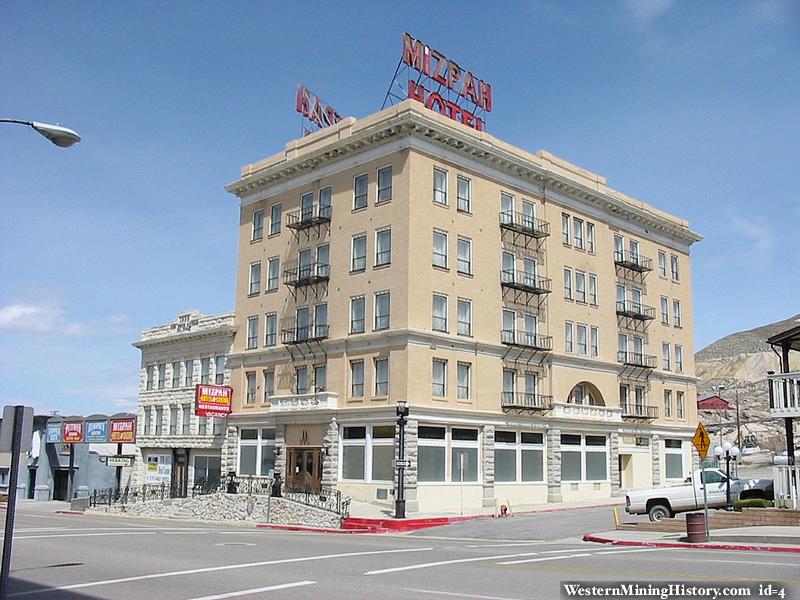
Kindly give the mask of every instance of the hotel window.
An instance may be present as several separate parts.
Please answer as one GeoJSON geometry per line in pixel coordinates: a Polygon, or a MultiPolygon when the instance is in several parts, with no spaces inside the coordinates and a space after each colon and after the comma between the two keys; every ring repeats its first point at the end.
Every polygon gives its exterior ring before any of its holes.
{"type": "Polygon", "coordinates": [[[268,403],[270,398],[274,393],[275,374],[274,370],[263,370],[264,386],[264,403],[268,403]]]}
{"type": "Polygon", "coordinates": [[[629,240],[629,247],[630,251],[631,259],[638,264],[639,260],[639,242],[634,240],[629,240]]]}
{"type": "Polygon", "coordinates": [[[644,414],[645,400],[645,388],[638,386],[634,388],[635,396],[635,406],[637,407],[641,414],[644,414]]]}
{"type": "Polygon", "coordinates": [[[375,267],[387,265],[391,263],[391,231],[390,226],[376,231],[375,263],[375,267]]]}
{"type": "Polygon", "coordinates": [[[319,277],[328,277],[330,273],[330,248],[329,244],[323,244],[316,247],[316,275],[319,277]]]}
{"type": "Polygon", "coordinates": [[[468,400],[470,397],[470,377],[471,363],[458,362],[457,367],[457,398],[460,400],[468,400]]]}
{"type": "Polygon", "coordinates": [[[673,321],[675,327],[682,327],[681,310],[681,305],[679,300],[673,300],[673,321]]]}
{"type": "Polygon", "coordinates": [[[658,258],[659,276],[666,278],[667,276],[666,253],[660,249],[658,252],[658,258]]]}
{"type": "Polygon", "coordinates": [[[597,326],[591,326],[590,331],[590,336],[591,356],[595,358],[599,357],[599,332],[597,326]]]}
{"type": "Polygon", "coordinates": [[[190,359],[185,361],[184,367],[185,371],[184,373],[185,381],[185,386],[188,387],[193,385],[193,374],[194,360],[190,359]]]}
{"type": "Polygon", "coordinates": [[[251,241],[261,240],[263,237],[264,211],[262,208],[253,212],[252,228],[251,241]]]}
{"type": "Polygon", "coordinates": [[[672,390],[664,390],[664,418],[672,418],[672,390]]]}
{"type": "Polygon", "coordinates": [[[190,435],[191,415],[191,405],[186,404],[182,408],[182,435],[190,435]]]}
{"type": "Polygon", "coordinates": [[[661,320],[662,324],[669,325],[669,299],[663,296],[660,298],[661,320]]]}
{"type": "Polygon", "coordinates": [[[478,464],[478,452],[479,448],[478,439],[478,429],[473,429],[451,428],[451,481],[456,482],[477,482],[479,473],[478,464]]]}
{"type": "Polygon", "coordinates": [[[309,324],[310,320],[308,307],[298,307],[296,311],[294,331],[294,341],[306,341],[309,337],[309,324]]]}
{"type": "Polygon", "coordinates": [[[684,392],[680,391],[676,391],[676,416],[679,420],[684,418],[684,392]]]}
{"type": "Polygon", "coordinates": [[[471,180],[460,176],[457,179],[457,210],[466,213],[471,213],[471,180]]]}
{"type": "Polygon", "coordinates": [[[374,330],[388,329],[390,325],[390,292],[386,291],[375,293],[374,302],[374,315],[375,321],[374,326],[374,330]]]}
{"type": "Polygon", "coordinates": [[[355,360],[350,362],[351,380],[351,397],[364,397],[364,360],[355,360]]]}
{"type": "Polygon", "coordinates": [[[495,431],[495,482],[521,482],[544,481],[544,442],[542,433],[520,432],[521,443],[517,443],[517,432],[509,431],[495,431]]]}
{"type": "Polygon", "coordinates": [[[316,304],[314,308],[314,337],[318,339],[328,337],[328,308],[327,303],[316,304]]]}
{"type": "Polygon", "coordinates": [[[572,270],[569,268],[564,268],[564,298],[568,300],[573,300],[572,279],[572,270]]]}
{"type": "Polygon", "coordinates": [[[561,434],[561,481],[606,481],[608,477],[607,438],[601,435],[591,435],[561,434]]]}
{"type": "Polygon", "coordinates": [[[619,360],[624,361],[628,360],[628,339],[626,334],[622,333],[618,333],[618,348],[619,360]]]}
{"type": "Polygon", "coordinates": [[[272,205],[270,213],[270,235],[280,234],[281,230],[282,206],[281,204],[272,205]]]}
{"type": "Polygon", "coordinates": [[[152,412],[150,407],[144,407],[144,414],[143,435],[151,435],[151,420],[152,412]]]}
{"type": "Polygon", "coordinates": [[[628,385],[622,384],[619,387],[619,392],[620,406],[624,409],[628,407],[629,388],[628,385]]]}
{"type": "Polygon", "coordinates": [[[332,208],[331,204],[332,198],[332,188],[329,186],[319,190],[319,207],[318,209],[320,217],[329,218],[331,217],[332,208]]]}
{"type": "Polygon", "coordinates": [[[158,389],[165,389],[166,385],[166,364],[161,362],[158,366],[158,389]]]}
{"type": "Polygon", "coordinates": [[[589,292],[589,303],[593,306],[597,306],[598,304],[597,276],[593,274],[588,274],[589,292]]]}
{"type": "Polygon", "coordinates": [[[472,304],[470,300],[459,298],[457,302],[457,333],[460,335],[464,335],[468,336],[472,335],[471,329],[472,309],[472,304]]]}
{"type": "Polygon", "coordinates": [[[622,261],[624,258],[624,241],[623,237],[618,235],[614,235],[614,257],[615,261],[622,261]]]}
{"type": "Polygon", "coordinates": [[[472,274],[472,243],[471,239],[465,237],[459,236],[457,243],[457,269],[458,273],[467,274],[472,274]]]}
{"type": "Polygon", "coordinates": [[[514,283],[516,277],[515,268],[515,257],[513,253],[503,251],[501,257],[502,272],[501,275],[501,283],[514,283]]]}
{"type": "Polygon", "coordinates": [[[300,221],[303,222],[312,220],[314,213],[314,197],[313,192],[309,192],[302,195],[300,199],[300,221]]]}
{"type": "Polygon", "coordinates": [[[368,178],[367,173],[354,177],[354,189],[353,210],[361,209],[366,207],[368,203],[368,178]]]}
{"type": "Polygon", "coordinates": [[[677,373],[683,373],[684,362],[683,361],[683,346],[675,344],[675,369],[677,373]]]}
{"type": "Polygon", "coordinates": [[[210,368],[211,358],[201,358],[201,384],[210,384],[210,368]]]}
{"type": "Polygon", "coordinates": [[[360,234],[352,238],[352,252],[351,271],[363,271],[366,267],[366,234],[360,234]]]}
{"type": "Polygon", "coordinates": [[[388,358],[377,358],[374,360],[375,380],[375,396],[387,396],[389,392],[389,362],[388,358]]]}
{"type": "Polygon", "coordinates": [[[525,392],[528,398],[534,399],[538,393],[538,377],[536,373],[531,371],[526,372],[524,377],[525,383],[525,392]]]}
{"type": "Polygon", "coordinates": [[[267,291],[273,291],[278,289],[279,283],[279,257],[274,257],[269,259],[268,264],[268,272],[267,291]]]}
{"type": "Polygon", "coordinates": [[[665,439],[665,455],[666,479],[683,479],[683,453],[681,440],[669,439],[665,439]]]}
{"type": "Polygon", "coordinates": [[[448,297],[445,295],[434,293],[433,295],[432,308],[432,326],[433,330],[437,331],[448,332],[448,297]]]}
{"type": "Polygon", "coordinates": [[[447,361],[439,359],[433,359],[432,364],[432,395],[435,397],[442,397],[446,396],[446,381],[447,361]]]}
{"type": "Polygon", "coordinates": [[[573,340],[573,323],[570,321],[565,321],[565,353],[571,353],[574,351],[573,340]]]}
{"type": "Polygon", "coordinates": [[[246,349],[253,349],[257,347],[258,320],[258,316],[252,316],[247,318],[247,334],[246,349]]]}
{"type": "Polygon", "coordinates": [[[595,252],[595,225],[590,222],[586,222],[587,234],[587,251],[592,254],[596,253],[595,252]]]}
{"type": "Polygon", "coordinates": [[[171,368],[171,377],[172,375],[171,386],[172,388],[176,388],[180,387],[180,362],[173,362],[171,368]]]}
{"type": "Polygon", "coordinates": [[[577,324],[577,354],[585,357],[588,353],[587,334],[587,326],[582,324],[577,324]]]}
{"type": "Polygon", "coordinates": [[[278,327],[277,323],[278,319],[277,313],[269,313],[265,315],[265,346],[269,347],[276,346],[277,342],[277,331],[278,327]]]}
{"type": "Polygon", "coordinates": [[[441,204],[446,206],[448,204],[447,193],[447,172],[441,169],[435,168],[433,170],[433,201],[436,203],[441,204]]]}
{"type": "Polygon", "coordinates": [[[327,385],[327,372],[326,365],[317,365],[313,367],[314,375],[314,393],[325,392],[327,385]]]}
{"type": "Polygon", "coordinates": [[[377,175],[377,196],[376,203],[382,203],[391,200],[392,196],[392,167],[388,166],[378,170],[377,175]]]}
{"type": "Polygon", "coordinates": [[[308,371],[306,366],[296,367],[295,372],[296,394],[300,395],[308,393],[308,371]]]}
{"type": "Polygon", "coordinates": [[[198,417],[198,435],[203,436],[207,435],[207,423],[213,418],[209,417],[198,417]]]}
{"type": "Polygon", "coordinates": [[[514,197],[508,193],[501,192],[501,213],[500,215],[502,224],[514,224],[514,197]]]}
{"type": "Polygon", "coordinates": [[[514,310],[504,309],[502,311],[502,320],[501,341],[504,343],[515,343],[516,339],[516,313],[514,310]]]}
{"type": "MultiPolygon", "coordinates": [[[[275,464],[275,429],[241,429],[239,443],[239,475],[250,475],[266,477],[273,477],[275,464]]],[[[217,421],[222,422],[222,419],[216,419],[214,425],[216,430],[217,421]]]]}
{"type": "Polygon", "coordinates": [[[260,291],[261,269],[261,262],[250,263],[249,288],[249,295],[257,295],[260,291]]]}
{"type": "Polygon", "coordinates": [[[418,430],[418,482],[445,482],[446,442],[446,431],[444,427],[438,427],[419,425],[418,430]]]}
{"type": "Polygon", "coordinates": [[[679,272],[678,255],[670,255],[671,267],[671,275],[673,281],[678,282],[679,280],[679,272]]]}
{"type": "Polygon", "coordinates": [[[671,352],[671,347],[669,343],[665,342],[662,345],[662,366],[663,370],[667,371],[671,371],[671,358],[670,360],[671,352]]]}
{"type": "Polygon", "coordinates": [[[169,409],[169,435],[177,435],[177,428],[178,406],[171,406],[169,409]]]}
{"type": "Polygon", "coordinates": [[[584,224],[583,220],[577,218],[573,218],[574,246],[578,249],[584,249],[584,224]]]}
{"type": "Polygon", "coordinates": [[[562,212],[562,243],[569,245],[570,243],[570,218],[568,214],[562,212]]]}
{"type": "Polygon", "coordinates": [[[576,270],[575,275],[575,298],[577,302],[584,303],[586,302],[586,277],[585,273],[576,270]]]}
{"type": "Polygon", "coordinates": [[[225,365],[226,361],[224,356],[217,356],[215,359],[215,385],[223,385],[224,381],[224,375],[225,365]]]}
{"type": "Polygon", "coordinates": [[[159,436],[163,434],[163,407],[157,407],[155,411],[155,435],[159,436]]]}
{"type": "Polygon", "coordinates": [[[350,321],[350,333],[363,333],[365,330],[365,300],[364,296],[351,298],[351,309],[350,313],[351,317],[350,321]]]}
{"type": "Polygon", "coordinates": [[[437,230],[433,230],[433,249],[432,262],[433,266],[444,268],[448,268],[448,236],[447,232],[437,230]]]}
{"type": "Polygon", "coordinates": [[[517,374],[515,370],[511,369],[503,369],[503,377],[502,381],[503,385],[502,394],[502,401],[511,404],[515,403],[516,387],[516,380],[517,374]]]}
{"type": "Polygon", "coordinates": [[[256,385],[256,372],[246,372],[246,404],[250,405],[255,403],[256,385]]]}

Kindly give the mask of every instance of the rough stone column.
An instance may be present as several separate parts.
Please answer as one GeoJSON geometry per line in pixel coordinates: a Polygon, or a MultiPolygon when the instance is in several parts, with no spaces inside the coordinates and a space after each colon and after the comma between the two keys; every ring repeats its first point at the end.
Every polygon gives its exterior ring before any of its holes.
{"type": "Polygon", "coordinates": [[[332,416],[323,438],[323,447],[327,449],[327,455],[323,456],[322,475],[322,485],[326,487],[331,487],[335,486],[338,479],[339,449],[339,428],[335,416],[332,416]]]}
{"type": "Polygon", "coordinates": [[[659,435],[653,435],[650,440],[652,463],[652,484],[658,487],[661,483],[660,456],[660,450],[659,435]]]}
{"type": "Polygon", "coordinates": [[[226,431],[221,450],[221,477],[224,481],[230,471],[238,471],[237,459],[238,449],[239,431],[236,426],[228,425],[226,431]]]}
{"type": "Polygon", "coordinates": [[[275,462],[274,473],[284,479],[286,474],[286,463],[287,459],[286,452],[286,425],[282,424],[276,424],[275,429],[275,462]]]}
{"type": "Polygon", "coordinates": [[[610,472],[611,494],[613,496],[619,495],[621,485],[620,476],[620,472],[618,467],[619,463],[619,434],[613,431],[610,435],[610,472]]]}
{"type": "Polygon", "coordinates": [[[494,455],[495,433],[495,427],[487,424],[483,429],[482,461],[483,467],[483,494],[482,507],[495,507],[495,495],[494,491],[495,473],[494,455]]]}
{"type": "MultiPolygon", "coordinates": [[[[410,466],[405,469],[404,474],[404,490],[406,502],[406,512],[419,512],[419,503],[417,493],[418,469],[418,421],[414,420],[407,420],[405,428],[405,457],[409,462],[410,466]]],[[[396,426],[395,447],[395,458],[399,458],[399,428],[396,426]]],[[[395,494],[397,493],[395,480],[395,494]]]]}
{"type": "Polygon", "coordinates": [[[547,474],[548,496],[548,502],[562,502],[561,489],[561,461],[560,438],[561,433],[559,429],[551,429],[547,431],[547,446],[546,450],[547,454],[547,474]]]}

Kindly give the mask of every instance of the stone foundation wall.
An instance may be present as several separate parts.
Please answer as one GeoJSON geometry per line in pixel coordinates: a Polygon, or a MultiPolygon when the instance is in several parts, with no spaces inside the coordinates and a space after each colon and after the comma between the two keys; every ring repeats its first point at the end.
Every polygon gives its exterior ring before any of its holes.
{"type": "Polygon", "coordinates": [[[88,509],[87,513],[95,512],[118,513],[149,517],[167,517],[221,521],[237,521],[278,524],[290,524],[328,528],[340,528],[341,517],[331,512],[297,503],[281,498],[235,494],[218,493],[192,498],[179,498],[111,506],[100,506],[88,509]]]}

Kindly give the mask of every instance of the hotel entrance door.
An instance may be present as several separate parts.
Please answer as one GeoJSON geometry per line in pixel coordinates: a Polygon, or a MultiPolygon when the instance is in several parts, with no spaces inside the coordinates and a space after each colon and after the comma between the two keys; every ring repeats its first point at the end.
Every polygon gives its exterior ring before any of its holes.
{"type": "Polygon", "coordinates": [[[321,487],[322,469],[321,449],[317,448],[289,448],[287,451],[287,472],[286,477],[287,487],[293,491],[308,491],[319,492],[321,487]]]}

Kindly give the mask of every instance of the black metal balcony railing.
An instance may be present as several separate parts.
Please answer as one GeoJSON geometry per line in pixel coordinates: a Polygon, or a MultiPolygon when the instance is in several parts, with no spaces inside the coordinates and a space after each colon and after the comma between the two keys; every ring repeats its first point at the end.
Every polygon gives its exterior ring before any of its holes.
{"type": "Polygon", "coordinates": [[[658,418],[658,407],[632,403],[621,403],[622,417],[625,418],[633,418],[654,419],[658,418]]]}
{"type": "Polygon", "coordinates": [[[284,271],[284,282],[286,285],[298,287],[329,280],[330,272],[330,265],[321,263],[311,263],[302,265],[296,264],[288,265],[284,271]]]}
{"type": "Polygon", "coordinates": [[[536,294],[546,294],[551,292],[552,287],[550,279],[531,274],[524,271],[519,271],[503,269],[501,272],[501,286],[536,294]]]}
{"type": "Polygon", "coordinates": [[[651,320],[655,319],[656,313],[655,308],[643,304],[638,302],[627,300],[621,300],[616,302],[616,311],[618,315],[640,320],[651,320]]]}
{"type": "Polygon", "coordinates": [[[328,338],[329,332],[329,325],[319,324],[315,325],[296,327],[282,330],[282,344],[296,344],[304,342],[321,340],[328,338]]]}
{"type": "Polygon", "coordinates": [[[550,224],[546,222],[520,212],[510,211],[500,211],[500,224],[501,228],[521,233],[537,239],[546,237],[550,235],[550,224]]]}
{"type": "Polygon", "coordinates": [[[318,207],[315,214],[315,206],[307,207],[286,213],[286,224],[288,228],[300,230],[322,223],[331,222],[332,208],[329,204],[318,207]]]}
{"type": "Polygon", "coordinates": [[[552,337],[529,332],[522,330],[503,329],[501,332],[501,342],[506,345],[512,346],[523,347],[547,351],[552,350],[552,337]]]}
{"type": "Polygon", "coordinates": [[[547,396],[538,394],[522,392],[501,392],[501,408],[517,408],[532,409],[549,410],[553,408],[553,400],[552,396],[547,396]]]}
{"type": "Polygon", "coordinates": [[[633,253],[629,251],[620,251],[618,250],[614,252],[614,261],[617,265],[639,272],[652,271],[652,260],[643,256],[638,253],[633,253]]]}
{"type": "Polygon", "coordinates": [[[652,369],[656,368],[657,364],[657,357],[640,353],[620,351],[618,353],[618,362],[625,365],[635,366],[652,369]]]}

